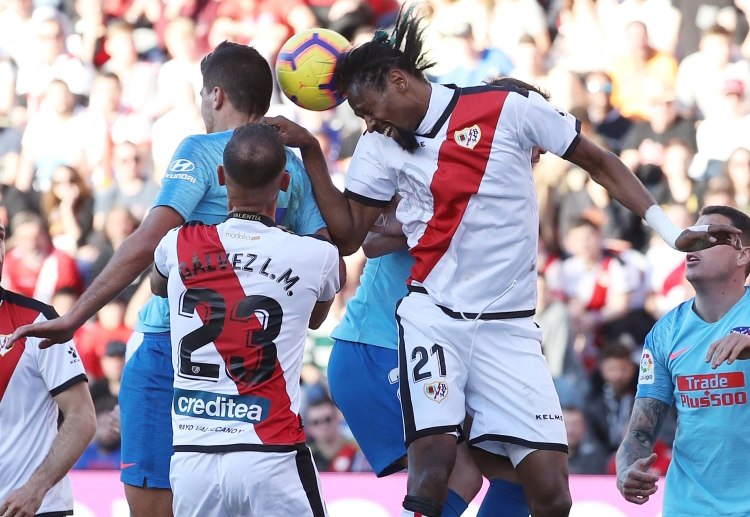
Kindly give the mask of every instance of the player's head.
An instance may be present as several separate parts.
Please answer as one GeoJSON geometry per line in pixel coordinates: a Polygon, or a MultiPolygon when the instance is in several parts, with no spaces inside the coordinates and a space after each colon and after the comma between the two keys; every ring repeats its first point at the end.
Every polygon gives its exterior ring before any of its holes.
{"type": "Polygon", "coordinates": [[[704,207],[701,211],[697,224],[729,224],[737,228],[741,231],[740,239],[741,249],[737,250],[731,246],[721,245],[697,252],[688,253],[686,258],[687,262],[686,278],[697,288],[696,283],[704,283],[709,281],[720,282],[738,279],[744,284],[744,280],[750,272],[750,217],[741,211],[728,206],[715,205],[704,207]]]}
{"type": "Polygon", "coordinates": [[[284,178],[289,176],[285,174],[286,158],[285,148],[277,130],[272,126],[260,123],[251,123],[235,129],[224,150],[223,157],[223,166],[220,166],[220,177],[222,175],[227,186],[228,194],[236,203],[242,199],[245,204],[264,204],[267,199],[274,200],[279,189],[286,187],[284,178]]]}
{"type": "Polygon", "coordinates": [[[423,71],[433,65],[422,53],[422,31],[419,18],[414,15],[412,7],[400,12],[394,28],[390,35],[384,31],[377,31],[374,39],[342,54],[337,61],[334,78],[337,90],[347,97],[354,112],[366,122],[368,131],[381,133],[394,139],[405,149],[411,152],[419,147],[414,133],[429,104],[429,89],[423,71]]]}
{"type": "Polygon", "coordinates": [[[215,131],[217,114],[223,109],[231,109],[250,118],[259,118],[266,113],[270,105],[273,86],[273,79],[269,64],[254,48],[236,43],[225,41],[201,60],[201,72],[203,76],[203,85],[201,91],[201,113],[209,133],[215,131]]]}

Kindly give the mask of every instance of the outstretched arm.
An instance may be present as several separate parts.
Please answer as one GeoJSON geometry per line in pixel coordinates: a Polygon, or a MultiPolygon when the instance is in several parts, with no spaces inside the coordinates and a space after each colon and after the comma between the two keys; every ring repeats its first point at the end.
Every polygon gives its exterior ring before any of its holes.
{"type": "Polygon", "coordinates": [[[285,144],[291,147],[299,147],[304,165],[310,179],[317,204],[334,242],[343,256],[350,255],[358,250],[365,238],[370,228],[382,211],[382,207],[373,207],[347,198],[336,188],[331,179],[325,159],[317,139],[307,130],[283,117],[266,117],[264,121],[278,129],[285,144]]]}
{"type": "Polygon", "coordinates": [[[669,407],[666,403],[652,398],[636,398],[627,433],[617,452],[616,458],[617,476],[617,487],[627,501],[637,504],[644,504],[657,489],[656,484],[660,476],[648,471],[656,459],[656,454],[652,453],[654,443],[662,426],[669,407]]]}
{"type": "Polygon", "coordinates": [[[567,156],[568,160],[587,171],[592,179],[604,187],[614,198],[631,211],[647,221],[672,247],[682,251],[694,251],[720,244],[724,244],[738,247],[739,230],[729,225],[710,224],[705,227],[696,226],[683,230],[671,223],[648,190],[616,155],[600,147],[583,135],[579,135],[580,141],[571,154],[567,156]]]}
{"type": "Polygon", "coordinates": [[[152,263],[154,250],[168,230],[183,223],[183,218],[172,208],[160,206],[151,210],[139,228],[123,242],[107,265],[68,313],[61,317],[47,321],[19,327],[10,338],[5,347],[9,348],[18,339],[29,336],[45,338],[39,348],[44,348],[56,343],[63,343],[71,340],[75,331],[128,286],[152,263]]]}
{"type": "Polygon", "coordinates": [[[44,460],[24,485],[10,493],[0,505],[0,515],[29,516],[35,515],[41,505],[46,494],[73,466],[93,438],[96,426],[96,418],[93,404],[86,382],[80,382],[53,397],[65,417],[49,452],[44,460]]]}

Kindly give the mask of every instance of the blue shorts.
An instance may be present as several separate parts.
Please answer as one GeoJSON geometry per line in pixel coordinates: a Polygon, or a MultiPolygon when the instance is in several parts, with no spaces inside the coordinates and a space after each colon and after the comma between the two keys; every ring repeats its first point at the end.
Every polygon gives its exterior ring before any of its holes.
{"type": "Polygon", "coordinates": [[[390,349],[342,340],[336,340],[328,364],[328,380],[331,393],[335,403],[342,412],[357,442],[378,477],[383,477],[405,468],[398,463],[406,454],[401,408],[398,396],[398,351],[390,349]],[[378,422],[377,426],[373,426],[373,419],[378,422]]]}
{"type": "Polygon", "coordinates": [[[173,395],[173,372],[170,336],[169,331],[160,333],[143,333],[143,342],[126,364],[123,372],[119,396],[121,419],[121,481],[126,484],[138,487],[170,489],[169,472],[170,460],[173,453],[171,411],[173,395]]]}

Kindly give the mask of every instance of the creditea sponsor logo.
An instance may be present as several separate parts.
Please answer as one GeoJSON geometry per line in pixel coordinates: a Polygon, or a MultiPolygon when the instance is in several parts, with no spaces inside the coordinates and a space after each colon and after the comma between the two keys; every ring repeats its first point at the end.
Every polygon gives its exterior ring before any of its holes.
{"type": "Polygon", "coordinates": [[[255,424],[261,422],[267,418],[270,406],[270,401],[263,398],[246,395],[239,395],[221,394],[201,391],[174,389],[173,407],[175,414],[179,415],[212,420],[237,421],[255,424]]]}
{"type": "Polygon", "coordinates": [[[747,403],[747,396],[744,372],[730,372],[728,373],[681,375],[677,375],[677,388],[680,392],[680,402],[683,407],[697,408],[722,406],[743,405],[747,403]]]}

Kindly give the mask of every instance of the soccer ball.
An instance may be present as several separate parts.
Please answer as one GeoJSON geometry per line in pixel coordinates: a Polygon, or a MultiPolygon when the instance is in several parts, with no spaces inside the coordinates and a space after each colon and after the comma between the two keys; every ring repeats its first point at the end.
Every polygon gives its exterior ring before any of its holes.
{"type": "Polygon", "coordinates": [[[333,85],[333,73],[338,55],[350,46],[349,41],[338,33],[327,29],[317,28],[307,30],[294,35],[281,48],[275,66],[277,79],[281,89],[290,100],[300,107],[315,111],[324,111],[332,108],[343,102],[343,97],[337,94],[333,85]]]}

